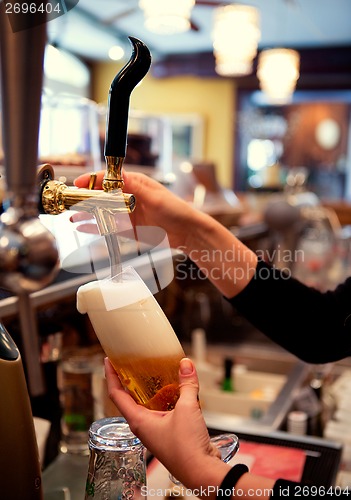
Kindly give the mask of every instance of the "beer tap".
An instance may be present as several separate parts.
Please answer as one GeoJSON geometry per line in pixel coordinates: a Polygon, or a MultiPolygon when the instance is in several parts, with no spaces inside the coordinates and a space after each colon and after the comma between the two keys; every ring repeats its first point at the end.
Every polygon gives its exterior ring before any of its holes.
{"type": "Polygon", "coordinates": [[[54,171],[50,165],[42,165],[38,172],[39,181],[41,188],[40,207],[41,213],[58,214],[72,207],[92,213],[96,219],[100,234],[104,235],[110,259],[111,275],[115,276],[120,270],[121,260],[117,238],[117,224],[115,218],[116,213],[133,211],[135,207],[135,195],[123,192],[124,183],[122,173],[122,167],[126,154],[129,105],[131,92],[147,73],[151,63],[151,56],[148,47],[141,41],[133,37],[129,37],[133,49],[131,57],[125,66],[120,70],[111,83],[108,102],[108,113],[106,123],[105,150],[106,171],[102,183],[103,190],[94,190],[94,175],[92,173],[90,189],[70,187],[60,181],[54,179],[54,171]]]}
{"type": "Polygon", "coordinates": [[[53,236],[41,223],[38,217],[38,191],[36,181],[38,141],[42,84],[42,70],[46,39],[46,28],[45,24],[12,33],[9,20],[4,11],[6,7],[2,3],[0,14],[1,85],[2,91],[3,144],[5,156],[5,166],[7,190],[7,198],[4,202],[5,210],[0,219],[0,283],[6,288],[18,294],[39,290],[51,282],[58,269],[58,254],[53,236]]]}
{"type": "Polygon", "coordinates": [[[58,253],[53,236],[41,223],[38,217],[38,193],[36,177],[43,65],[46,40],[46,22],[13,33],[8,17],[5,12],[5,5],[1,3],[0,21],[1,78],[2,98],[3,138],[7,192],[7,198],[4,202],[5,209],[0,218],[0,285],[17,294],[21,323],[22,339],[30,390],[33,395],[42,394],[44,385],[39,358],[39,349],[36,322],[30,303],[29,294],[44,287],[52,281],[58,270],[58,253]]]}

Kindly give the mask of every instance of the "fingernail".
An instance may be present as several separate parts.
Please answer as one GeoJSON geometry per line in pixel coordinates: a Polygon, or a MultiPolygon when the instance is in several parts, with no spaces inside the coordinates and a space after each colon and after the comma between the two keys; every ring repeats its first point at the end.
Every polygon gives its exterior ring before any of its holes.
{"type": "Polygon", "coordinates": [[[193,364],[191,360],[187,358],[185,358],[181,360],[180,365],[180,373],[183,375],[187,375],[192,373],[194,369],[193,364]]]}

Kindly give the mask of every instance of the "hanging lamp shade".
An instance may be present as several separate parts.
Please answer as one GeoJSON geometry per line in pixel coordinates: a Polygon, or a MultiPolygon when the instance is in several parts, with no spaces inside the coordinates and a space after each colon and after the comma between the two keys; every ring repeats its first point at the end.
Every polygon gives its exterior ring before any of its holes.
{"type": "Polygon", "coordinates": [[[261,89],[266,95],[270,102],[278,104],[282,104],[290,102],[300,73],[300,57],[298,52],[292,49],[280,48],[263,50],[259,56],[258,63],[257,76],[259,80],[261,89]]]}
{"type": "Polygon", "coordinates": [[[257,53],[258,42],[260,38],[259,17],[259,11],[254,7],[246,5],[227,5],[216,8],[214,14],[214,24],[212,33],[214,54],[216,63],[215,69],[218,74],[222,76],[237,76],[250,74],[252,71],[252,62],[257,53]]]}
{"type": "Polygon", "coordinates": [[[173,34],[187,31],[191,27],[190,19],[191,11],[195,4],[195,0],[140,0],[139,5],[144,12],[145,18],[145,26],[151,31],[160,34],[173,34]]]}

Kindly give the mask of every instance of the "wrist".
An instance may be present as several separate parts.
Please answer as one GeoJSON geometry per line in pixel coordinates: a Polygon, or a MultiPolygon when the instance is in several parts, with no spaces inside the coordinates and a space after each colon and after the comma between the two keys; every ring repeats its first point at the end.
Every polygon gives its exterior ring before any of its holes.
{"type": "Polygon", "coordinates": [[[183,227],[185,236],[184,243],[184,252],[192,259],[192,254],[200,252],[199,250],[206,247],[208,240],[208,236],[212,231],[213,225],[217,223],[213,218],[206,214],[189,206],[186,216],[183,221],[184,226],[183,227]]]}
{"type": "Polygon", "coordinates": [[[231,468],[226,475],[222,481],[220,486],[217,492],[216,500],[220,500],[231,499],[232,496],[234,496],[237,489],[237,483],[240,481],[241,477],[249,471],[248,467],[245,464],[239,463],[231,467],[231,468]]]}
{"type": "Polygon", "coordinates": [[[185,487],[193,491],[195,495],[208,500],[216,500],[217,492],[223,480],[232,467],[216,457],[210,456],[206,456],[196,465],[195,463],[191,464],[187,467],[188,471],[183,483],[185,487]]]}
{"type": "Polygon", "coordinates": [[[191,225],[187,229],[187,237],[184,249],[185,253],[209,279],[224,296],[228,297],[234,297],[247,286],[256,272],[257,260],[257,255],[239,240],[228,229],[208,215],[199,212],[194,215],[191,225]]]}

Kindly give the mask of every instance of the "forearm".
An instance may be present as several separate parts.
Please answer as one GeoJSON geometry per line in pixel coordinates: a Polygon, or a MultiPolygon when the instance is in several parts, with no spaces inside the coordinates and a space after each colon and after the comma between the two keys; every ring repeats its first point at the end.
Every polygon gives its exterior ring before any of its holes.
{"type": "Polygon", "coordinates": [[[188,232],[183,249],[187,255],[224,296],[229,297],[234,297],[245,288],[255,274],[257,263],[257,255],[237,239],[229,230],[209,216],[200,212],[194,212],[191,221],[191,226],[183,229],[188,232]]]}

